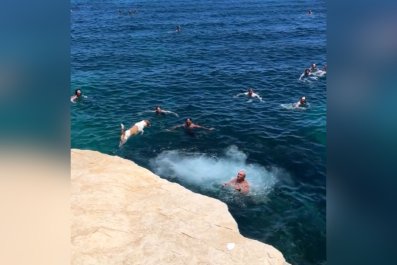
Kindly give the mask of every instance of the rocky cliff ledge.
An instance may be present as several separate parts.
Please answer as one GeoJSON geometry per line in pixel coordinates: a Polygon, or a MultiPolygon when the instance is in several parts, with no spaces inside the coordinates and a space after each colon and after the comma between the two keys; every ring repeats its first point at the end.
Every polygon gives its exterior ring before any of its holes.
{"type": "Polygon", "coordinates": [[[71,174],[72,188],[71,201],[72,223],[71,233],[72,251],[72,264],[77,265],[94,264],[92,265],[151,264],[157,265],[170,264],[217,264],[239,264],[250,265],[259,264],[284,265],[288,264],[280,252],[273,247],[241,236],[236,223],[229,212],[226,205],[218,200],[194,193],[177,184],[168,182],[149,171],[127,160],[93,151],[73,150],[71,152],[71,174]]]}

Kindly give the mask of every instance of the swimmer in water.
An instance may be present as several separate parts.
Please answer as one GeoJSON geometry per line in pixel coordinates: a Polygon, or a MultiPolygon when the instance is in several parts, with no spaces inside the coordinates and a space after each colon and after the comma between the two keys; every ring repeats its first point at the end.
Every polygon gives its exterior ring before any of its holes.
{"type": "Polygon", "coordinates": [[[149,127],[151,125],[149,120],[143,120],[141,121],[136,123],[129,129],[125,130],[125,126],[122,124],[121,123],[121,127],[120,146],[119,144],[120,147],[127,142],[128,139],[132,136],[134,136],[138,134],[139,133],[143,134],[144,132],[144,128],[149,127]]]}
{"type": "Polygon", "coordinates": [[[308,15],[312,15],[312,10],[308,10],[308,15]]]}
{"type": "Polygon", "coordinates": [[[302,78],[307,78],[311,76],[312,74],[310,70],[311,69],[305,69],[304,74],[303,72],[299,79],[300,80],[304,79],[302,78]]]}
{"type": "Polygon", "coordinates": [[[156,106],[154,112],[158,115],[173,114],[177,117],[179,117],[179,115],[178,114],[174,112],[161,109],[160,106],[156,106]]]}
{"type": "Polygon", "coordinates": [[[310,72],[313,73],[318,71],[318,69],[316,65],[316,64],[313,63],[310,68],[310,72]]]}
{"type": "Polygon", "coordinates": [[[310,68],[310,73],[316,77],[322,77],[326,75],[326,65],[322,68],[324,69],[320,69],[315,65],[317,64],[312,64],[310,68]]]}
{"type": "Polygon", "coordinates": [[[176,32],[180,32],[181,30],[181,29],[180,25],[177,25],[176,28],[176,32]]]}
{"type": "Polygon", "coordinates": [[[305,96],[301,97],[299,101],[296,103],[294,105],[295,108],[307,107],[307,102],[305,97],[303,97],[305,96]]]}
{"type": "Polygon", "coordinates": [[[261,101],[263,101],[261,97],[258,94],[254,93],[253,89],[251,88],[249,88],[247,92],[243,93],[240,93],[235,96],[236,97],[238,97],[244,95],[250,98],[257,98],[261,101]]]}
{"type": "Polygon", "coordinates": [[[191,118],[187,118],[184,123],[185,124],[175,126],[170,129],[170,130],[174,130],[174,129],[182,127],[186,130],[190,130],[194,129],[199,128],[207,130],[214,130],[214,128],[209,128],[198,125],[193,123],[191,118]]]}
{"type": "Polygon", "coordinates": [[[242,170],[240,170],[235,178],[234,178],[228,182],[223,184],[223,187],[225,187],[229,186],[233,188],[237,191],[243,194],[247,194],[249,191],[249,184],[246,179],[245,181],[246,175],[246,173],[242,170]]]}
{"type": "Polygon", "coordinates": [[[77,89],[76,88],[75,93],[72,97],[71,95],[70,101],[73,103],[76,103],[81,97],[86,97],[84,96],[83,96],[82,91],[81,89],[77,89]]]}
{"type": "Polygon", "coordinates": [[[161,109],[161,107],[160,106],[156,106],[154,110],[150,110],[142,112],[142,113],[147,112],[153,112],[158,115],[162,115],[171,114],[176,115],[174,116],[178,117],[180,116],[176,113],[171,111],[161,109]]]}

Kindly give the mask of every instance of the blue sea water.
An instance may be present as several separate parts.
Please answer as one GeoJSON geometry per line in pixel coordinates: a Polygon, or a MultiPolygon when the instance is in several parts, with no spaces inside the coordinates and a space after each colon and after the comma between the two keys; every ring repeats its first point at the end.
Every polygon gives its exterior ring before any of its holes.
{"type": "Polygon", "coordinates": [[[196,192],[217,198],[227,203],[243,235],[272,245],[281,251],[291,264],[325,264],[326,168],[326,78],[304,82],[298,80],[300,75],[311,63],[326,64],[326,6],[324,0],[270,0],[170,1],[166,0],[138,1],[111,0],[95,1],[71,0],[71,92],[80,86],[87,98],[71,106],[71,144],[73,148],[96,150],[132,160],[165,178],[178,183],[196,192]],[[241,167],[246,170],[252,192],[247,196],[240,196],[226,189],[221,189],[220,184],[231,179],[241,167]],[[131,138],[122,148],[118,147],[121,122],[130,125],[143,119],[151,119],[152,125],[144,134],[131,138]],[[189,116],[196,123],[209,127],[215,127],[214,131],[197,130],[193,135],[180,130],[166,131],[171,127],[182,123],[189,116]],[[264,98],[263,102],[232,97],[245,91],[250,86],[264,98]],[[298,100],[305,95],[311,106],[303,111],[283,107],[298,100]],[[178,113],[180,117],[169,115],[160,117],[145,111],[153,109],[155,105],[178,113]],[[176,25],[181,25],[182,32],[175,32],[176,25]],[[308,8],[314,11],[312,16],[307,15],[308,8]],[[127,10],[137,10],[130,15],[127,10]]]}

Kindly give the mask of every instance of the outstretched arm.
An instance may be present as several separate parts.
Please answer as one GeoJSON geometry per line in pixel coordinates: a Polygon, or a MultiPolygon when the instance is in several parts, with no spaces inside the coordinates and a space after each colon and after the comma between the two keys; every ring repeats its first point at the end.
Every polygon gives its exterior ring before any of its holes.
{"type": "Polygon", "coordinates": [[[203,126],[197,125],[196,124],[192,126],[195,128],[199,128],[207,130],[214,130],[214,128],[208,128],[203,126]]]}
{"type": "Polygon", "coordinates": [[[179,117],[179,115],[177,113],[170,111],[163,110],[164,113],[169,114],[173,114],[177,117],[179,117]]]}
{"type": "Polygon", "coordinates": [[[180,127],[183,127],[185,125],[181,124],[183,125],[178,125],[174,126],[169,129],[166,130],[168,131],[174,130],[180,127]]]}
{"type": "Polygon", "coordinates": [[[213,127],[209,128],[205,127],[200,127],[206,130],[212,131],[213,130],[215,129],[213,127]]]}
{"type": "Polygon", "coordinates": [[[148,110],[140,112],[137,114],[140,115],[144,113],[151,112],[156,112],[153,110],[148,110]]]}
{"type": "Polygon", "coordinates": [[[244,95],[248,95],[248,93],[246,92],[244,93],[240,93],[234,96],[234,97],[238,97],[244,95]]]}

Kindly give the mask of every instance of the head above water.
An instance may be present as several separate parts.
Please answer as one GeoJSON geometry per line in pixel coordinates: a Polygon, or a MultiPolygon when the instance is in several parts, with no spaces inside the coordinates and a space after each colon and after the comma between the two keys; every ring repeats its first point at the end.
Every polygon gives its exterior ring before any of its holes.
{"type": "Polygon", "coordinates": [[[244,170],[240,170],[237,175],[237,181],[240,182],[244,181],[246,176],[246,174],[244,170]]]}
{"type": "Polygon", "coordinates": [[[252,88],[248,88],[248,94],[251,95],[254,93],[253,89],[252,88]]]}
{"type": "Polygon", "coordinates": [[[313,63],[311,66],[312,69],[316,69],[317,68],[316,64],[313,63]]]}
{"type": "Polygon", "coordinates": [[[75,95],[78,97],[79,97],[83,94],[82,93],[81,89],[76,89],[75,91],[75,95]]]}
{"type": "Polygon", "coordinates": [[[304,71],[305,75],[309,75],[310,73],[310,69],[305,69],[305,73],[304,71]]]}
{"type": "Polygon", "coordinates": [[[191,118],[187,118],[185,121],[185,125],[188,126],[189,126],[193,123],[191,118]]]}
{"type": "Polygon", "coordinates": [[[304,97],[301,97],[300,102],[302,104],[306,104],[306,97],[302,96],[304,97]]]}
{"type": "Polygon", "coordinates": [[[150,127],[151,125],[150,121],[148,120],[144,120],[146,124],[147,127],[150,127]]]}

